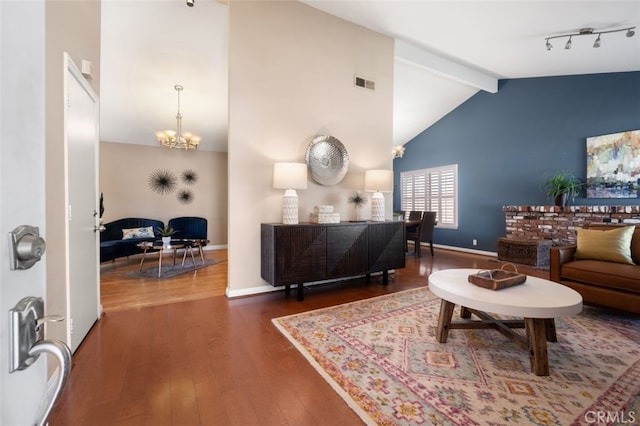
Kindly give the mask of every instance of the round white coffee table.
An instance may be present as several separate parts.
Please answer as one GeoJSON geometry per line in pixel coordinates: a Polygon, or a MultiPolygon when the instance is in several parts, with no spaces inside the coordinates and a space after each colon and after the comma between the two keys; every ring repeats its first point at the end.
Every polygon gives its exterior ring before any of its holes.
{"type": "Polygon", "coordinates": [[[440,270],[429,276],[429,289],[442,299],[436,337],[440,343],[445,343],[450,329],[466,329],[493,328],[515,341],[522,347],[530,352],[531,368],[536,375],[549,375],[549,370],[546,341],[557,341],[554,318],[574,315],[582,311],[582,298],[579,293],[570,288],[545,279],[529,276],[523,284],[495,291],[480,287],[468,282],[468,275],[478,273],[478,269],[461,269],[440,270]],[[499,320],[490,316],[487,312],[523,318],[523,320],[499,320]],[[462,321],[452,321],[453,310],[456,304],[460,305],[462,321]],[[525,328],[527,339],[513,332],[512,328],[525,328]],[[470,320],[472,313],[480,320],[470,320]]]}

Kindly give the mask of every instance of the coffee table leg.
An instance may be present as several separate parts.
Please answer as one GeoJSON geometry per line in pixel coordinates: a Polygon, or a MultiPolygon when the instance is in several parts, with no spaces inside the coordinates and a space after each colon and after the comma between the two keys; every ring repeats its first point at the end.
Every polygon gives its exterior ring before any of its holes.
{"type": "Polygon", "coordinates": [[[162,257],[163,257],[162,254],[163,250],[159,250],[158,253],[159,253],[159,257],[158,266],[159,264],[158,271],[158,277],[162,276],[161,275],[162,257]]]}
{"type": "Polygon", "coordinates": [[[538,318],[525,318],[524,320],[527,334],[530,346],[530,357],[531,367],[534,373],[539,376],[549,376],[549,366],[547,350],[547,320],[538,318]]]}
{"type": "MultiPolygon", "coordinates": [[[[192,262],[195,269],[196,266],[195,259],[194,257],[193,250],[194,249],[190,248],[190,252],[192,260],[192,262]]],[[[203,263],[204,265],[204,261],[203,259],[203,263]]]]}
{"type": "Polygon", "coordinates": [[[471,311],[467,308],[463,306],[461,306],[460,315],[461,318],[466,319],[470,319],[471,317],[471,311]]]}
{"type": "Polygon", "coordinates": [[[552,318],[550,319],[545,319],[546,337],[547,341],[554,342],[558,342],[557,337],[555,324],[555,320],[552,318]]]}
{"type": "Polygon", "coordinates": [[[142,266],[143,268],[144,261],[147,251],[146,247],[143,252],[143,254],[140,265],[139,271],[142,271],[142,266]]]}
{"type": "Polygon", "coordinates": [[[436,331],[436,339],[441,343],[445,343],[447,340],[455,304],[443,299],[442,298],[439,316],[438,323],[436,331]]]}

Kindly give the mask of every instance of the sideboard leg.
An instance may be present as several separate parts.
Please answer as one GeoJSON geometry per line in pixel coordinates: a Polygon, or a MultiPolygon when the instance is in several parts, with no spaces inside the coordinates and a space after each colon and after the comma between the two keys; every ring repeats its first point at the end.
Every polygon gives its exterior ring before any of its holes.
{"type": "Polygon", "coordinates": [[[369,273],[368,272],[365,276],[365,283],[369,284],[370,282],[371,274],[369,273]]]}
{"type": "Polygon", "coordinates": [[[388,275],[388,270],[384,270],[382,273],[383,277],[383,285],[388,285],[389,280],[388,275]]]}
{"type": "Polygon", "coordinates": [[[291,286],[289,285],[285,285],[285,297],[288,297],[290,294],[291,286]]]}
{"type": "Polygon", "coordinates": [[[301,283],[297,285],[297,300],[299,301],[303,301],[304,299],[304,287],[302,283],[301,283]]]}

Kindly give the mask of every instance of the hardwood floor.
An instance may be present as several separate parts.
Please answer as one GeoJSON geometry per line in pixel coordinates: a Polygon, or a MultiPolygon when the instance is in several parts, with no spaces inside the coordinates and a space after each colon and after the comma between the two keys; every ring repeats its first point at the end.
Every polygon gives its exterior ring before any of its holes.
{"type": "MultiPolygon", "coordinates": [[[[129,272],[138,271],[140,263],[141,256],[134,256],[118,259],[114,262],[106,262],[101,264],[101,303],[105,312],[112,312],[127,309],[138,308],[225,295],[227,281],[227,249],[219,250],[205,251],[205,258],[219,261],[219,263],[169,279],[143,278],[129,276],[129,272]]],[[[145,268],[157,265],[157,254],[152,254],[144,263],[145,268]]]]}
{"type": "MultiPolygon", "coordinates": [[[[358,417],[271,323],[272,318],[427,285],[427,277],[433,271],[455,267],[493,268],[499,264],[492,258],[437,249],[434,258],[426,254],[421,258],[407,256],[406,268],[395,271],[388,286],[382,286],[376,278],[369,285],[360,279],[308,288],[303,302],[298,302],[294,295],[286,299],[282,291],[228,300],[222,293],[199,299],[146,307],[153,289],[140,291],[140,302],[117,302],[119,290],[102,294],[113,300],[102,319],[96,324],[73,357],[73,367],[67,387],[50,420],[50,425],[351,425],[363,424],[358,417]]],[[[225,272],[206,274],[201,272],[177,286],[188,292],[215,292],[226,286],[226,262],[222,262],[225,272]]],[[[105,287],[117,286],[117,274],[112,270],[105,273],[105,287]]],[[[545,271],[523,268],[522,272],[543,277],[549,274],[545,271]]],[[[171,287],[173,279],[166,279],[160,286],[171,287]]],[[[145,288],[149,282],[134,283],[145,288]]]]}

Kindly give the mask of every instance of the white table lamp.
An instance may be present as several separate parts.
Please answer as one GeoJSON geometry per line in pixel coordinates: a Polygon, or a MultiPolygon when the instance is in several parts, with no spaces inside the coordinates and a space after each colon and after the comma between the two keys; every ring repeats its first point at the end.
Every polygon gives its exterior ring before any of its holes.
{"type": "Polygon", "coordinates": [[[298,197],[295,189],[307,189],[307,165],[303,163],[282,162],[284,163],[274,163],[273,178],[273,188],[281,189],[285,189],[283,200],[283,208],[282,212],[283,224],[298,224],[298,197]]]}
{"type": "Polygon", "coordinates": [[[371,221],[385,221],[385,202],[382,192],[392,192],[393,188],[393,170],[367,170],[365,173],[365,185],[364,190],[368,192],[375,192],[372,196],[372,200],[371,221]]]}

